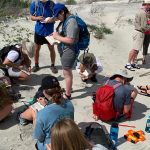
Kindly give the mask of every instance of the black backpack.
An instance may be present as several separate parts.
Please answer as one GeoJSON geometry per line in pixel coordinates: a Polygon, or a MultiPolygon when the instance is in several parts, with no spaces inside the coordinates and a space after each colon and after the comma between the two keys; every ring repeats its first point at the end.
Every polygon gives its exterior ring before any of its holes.
{"type": "Polygon", "coordinates": [[[14,63],[18,61],[21,57],[21,51],[15,46],[17,45],[11,45],[3,47],[0,51],[0,58],[1,64],[3,62],[10,51],[13,50],[19,53],[19,54],[18,58],[14,61],[14,63]]]}

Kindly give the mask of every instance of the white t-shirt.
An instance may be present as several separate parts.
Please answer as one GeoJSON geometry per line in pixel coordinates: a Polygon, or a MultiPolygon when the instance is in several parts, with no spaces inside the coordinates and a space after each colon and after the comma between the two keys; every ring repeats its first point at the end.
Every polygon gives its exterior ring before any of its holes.
{"type": "Polygon", "coordinates": [[[95,146],[91,149],[94,150],[109,150],[103,146],[99,144],[95,144],[97,145],[93,145],[95,146]]]}
{"type": "Polygon", "coordinates": [[[10,60],[10,61],[14,63],[14,62],[16,63],[15,64],[21,64],[22,60],[21,57],[17,62],[15,62],[17,60],[19,56],[19,53],[17,51],[13,50],[11,50],[7,55],[7,57],[6,58],[10,60]]]}
{"type": "MultiPolygon", "coordinates": [[[[100,73],[101,71],[103,71],[103,67],[100,61],[100,59],[98,57],[96,57],[96,62],[91,65],[92,67],[96,63],[98,68],[99,68],[95,71],[95,73],[100,73]]],[[[80,73],[80,62],[78,62],[76,67],[77,72],[80,73]]],[[[88,72],[88,75],[87,76],[90,74],[90,68],[85,70],[85,74],[87,74],[86,72],[88,72]]],[[[84,74],[84,73],[83,73],[84,74]]],[[[86,76],[86,75],[85,76],[86,76]]]]}

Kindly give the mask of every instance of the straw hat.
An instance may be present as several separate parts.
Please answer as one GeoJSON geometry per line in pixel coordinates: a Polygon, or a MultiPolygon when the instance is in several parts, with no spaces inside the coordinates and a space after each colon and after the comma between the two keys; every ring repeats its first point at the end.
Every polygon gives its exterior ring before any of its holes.
{"type": "Polygon", "coordinates": [[[34,55],[34,43],[29,40],[30,39],[23,39],[22,44],[22,50],[26,53],[27,53],[30,58],[32,58],[34,55]]]}
{"type": "Polygon", "coordinates": [[[115,78],[115,77],[119,75],[120,76],[124,77],[124,78],[128,79],[128,83],[129,82],[133,80],[133,75],[129,74],[130,73],[126,71],[128,70],[121,69],[117,71],[115,71],[117,72],[113,74],[110,78],[111,80],[115,78]]]}

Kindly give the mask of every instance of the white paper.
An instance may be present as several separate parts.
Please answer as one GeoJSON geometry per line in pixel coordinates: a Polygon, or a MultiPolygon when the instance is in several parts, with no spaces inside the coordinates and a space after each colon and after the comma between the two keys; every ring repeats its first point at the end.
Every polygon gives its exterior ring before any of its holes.
{"type": "Polygon", "coordinates": [[[58,44],[61,42],[59,41],[54,39],[53,36],[50,35],[45,37],[46,39],[51,45],[58,44]]]}

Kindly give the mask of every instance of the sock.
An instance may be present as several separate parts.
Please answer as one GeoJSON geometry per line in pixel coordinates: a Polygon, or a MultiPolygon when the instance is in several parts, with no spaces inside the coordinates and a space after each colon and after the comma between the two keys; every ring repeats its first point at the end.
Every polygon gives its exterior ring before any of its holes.
{"type": "Polygon", "coordinates": [[[35,63],[35,67],[39,67],[39,64],[37,63],[35,63]]]}
{"type": "Polygon", "coordinates": [[[54,64],[51,64],[51,67],[54,67],[54,64]]]}
{"type": "Polygon", "coordinates": [[[126,65],[131,65],[131,63],[126,63],[126,65]]]}

